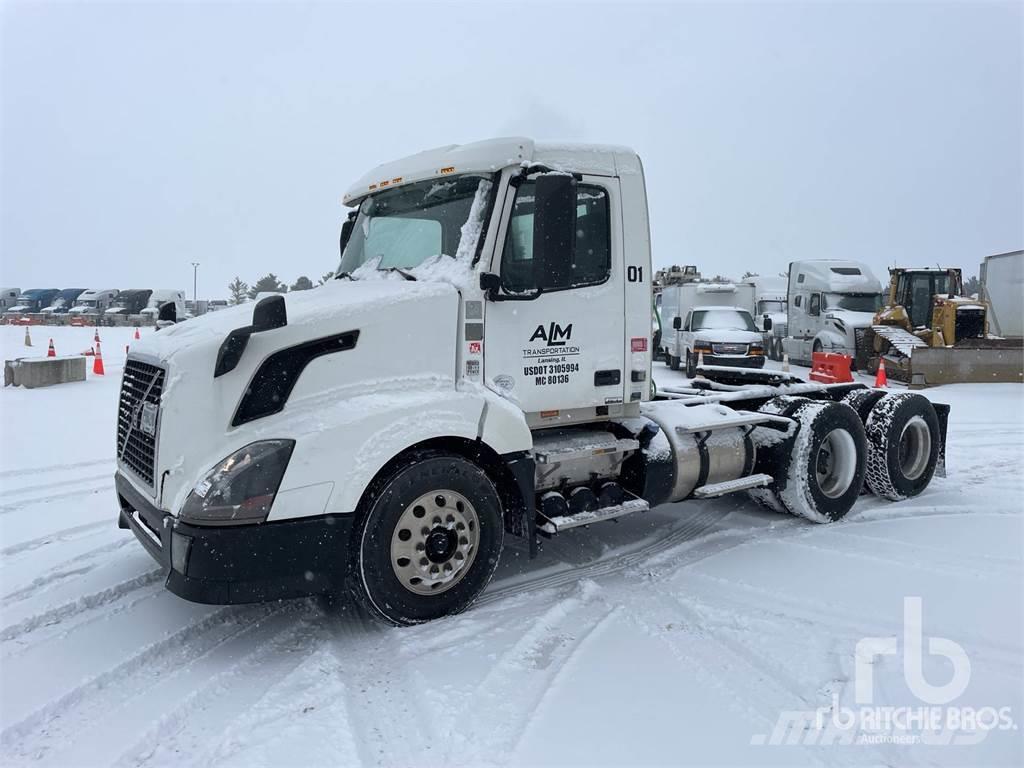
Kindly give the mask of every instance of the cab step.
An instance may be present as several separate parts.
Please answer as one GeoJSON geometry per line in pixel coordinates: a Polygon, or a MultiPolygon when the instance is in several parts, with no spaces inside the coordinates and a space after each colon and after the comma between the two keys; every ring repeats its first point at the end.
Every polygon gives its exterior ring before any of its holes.
{"type": "Polygon", "coordinates": [[[538,511],[538,515],[543,522],[538,527],[538,532],[548,536],[552,536],[560,532],[570,529],[617,518],[630,514],[650,510],[650,505],[645,499],[633,498],[619,504],[582,512],[570,515],[548,518],[538,511]]]}
{"type": "Polygon", "coordinates": [[[775,479],[769,474],[756,474],[716,484],[705,485],[697,488],[693,491],[693,497],[701,499],[713,498],[738,491],[767,486],[775,479]]]}

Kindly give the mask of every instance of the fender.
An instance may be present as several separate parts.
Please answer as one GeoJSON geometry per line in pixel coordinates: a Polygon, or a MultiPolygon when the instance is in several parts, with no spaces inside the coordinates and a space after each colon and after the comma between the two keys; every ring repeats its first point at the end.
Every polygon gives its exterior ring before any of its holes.
{"type": "Polygon", "coordinates": [[[346,514],[354,512],[366,487],[388,462],[412,446],[434,438],[453,437],[482,441],[500,455],[529,450],[532,446],[532,438],[522,413],[493,393],[482,388],[462,391],[447,387],[423,390],[421,383],[418,388],[401,392],[376,392],[349,399],[318,414],[319,428],[300,433],[278,495],[268,517],[268,521],[327,514],[346,514]]]}

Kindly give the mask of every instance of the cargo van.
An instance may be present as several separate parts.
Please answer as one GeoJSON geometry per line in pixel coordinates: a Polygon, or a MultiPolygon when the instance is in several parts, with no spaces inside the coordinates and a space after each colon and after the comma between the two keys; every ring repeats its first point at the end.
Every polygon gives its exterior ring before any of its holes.
{"type": "Polygon", "coordinates": [[[882,306],[882,285],[867,265],[855,261],[833,260],[810,260],[790,263],[787,298],[787,336],[783,340],[783,349],[792,362],[810,366],[813,352],[830,352],[848,355],[856,360],[858,349],[865,347],[864,332],[872,323],[875,314],[882,306]]]}
{"type": "Polygon", "coordinates": [[[687,348],[681,332],[688,314],[692,309],[699,307],[734,307],[744,309],[749,315],[754,296],[754,287],[748,284],[684,282],[665,286],[661,294],[661,310],[662,330],[661,345],[665,360],[673,370],[678,369],[681,362],[685,360],[687,348]]]}
{"type": "Polygon", "coordinates": [[[68,315],[99,315],[104,312],[120,292],[116,289],[86,289],[78,298],[75,305],[69,310],[68,315]]]}
{"type": "Polygon", "coordinates": [[[42,309],[41,313],[46,315],[65,314],[75,305],[77,299],[86,289],[77,288],[77,289],[62,289],[50,305],[42,309]]]}

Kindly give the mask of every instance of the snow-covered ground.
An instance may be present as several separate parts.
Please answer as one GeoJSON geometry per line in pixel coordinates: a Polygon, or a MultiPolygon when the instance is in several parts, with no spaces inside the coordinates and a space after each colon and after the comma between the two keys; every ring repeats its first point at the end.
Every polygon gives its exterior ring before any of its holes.
{"type": "MultiPolygon", "coordinates": [[[[396,765],[419,766],[658,764],[1024,764],[1022,581],[1024,471],[1024,389],[1014,385],[954,385],[926,392],[951,406],[947,479],[937,479],[921,497],[894,505],[864,496],[845,521],[827,527],[761,511],[741,497],[678,504],[550,540],[532,563],[519,546],[509,547],[493,583],[476,606],[461,616],[410,629],[386,629],[349,607],[328,610],[315,600],[221,608],[189,604],[164,590],[153,562],[129,532],[117,529],[113,490],[115,401],[130,329],[103,329],[106,377],[44,390],[5,389],[0,396],[0,763],[7,765],[396,765]],[[814,729],[813,718],[883,717],[895,707],[912,717],[909,741],[849,744],[814,729]],[[980,716],[985,725],[1003,707],[1012,729],[953,733],[951,745],[921,743],[921,718],[980,716]],[[922,609],[921,626],[904,622],[904,609],[922,609]],[[870,703],[854,694],[867,677],[870,703]],[[923,634],[923,656],[912,651],[923,634]]],[[[80,352],[91,343],[92,329],[33,329],[34,350],[22,348],[23,329],[0,326],[3,358],[44,353],[51,334],[60,353],[80,352]]],[[[683,376],[655,363],[658,383],[680,383],[683,376]]]]}

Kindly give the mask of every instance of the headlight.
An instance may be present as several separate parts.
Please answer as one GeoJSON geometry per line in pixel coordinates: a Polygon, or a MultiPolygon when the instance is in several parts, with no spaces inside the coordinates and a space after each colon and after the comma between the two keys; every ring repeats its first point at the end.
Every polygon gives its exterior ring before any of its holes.
{"type": "Polygon", "coordinates": [[[201,525],[233,525],[262,522],[266,519],[277,492],[295,444],[293,440],[270,440],[253,443],[233,453],[208,472],[190,493],[181,511],[181,520],[201,525]]]}

